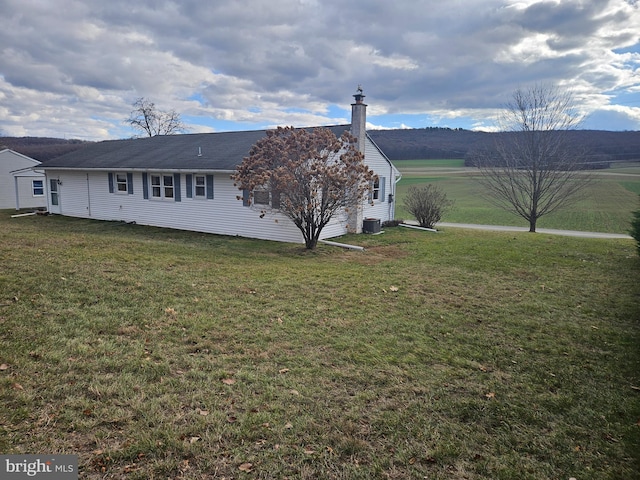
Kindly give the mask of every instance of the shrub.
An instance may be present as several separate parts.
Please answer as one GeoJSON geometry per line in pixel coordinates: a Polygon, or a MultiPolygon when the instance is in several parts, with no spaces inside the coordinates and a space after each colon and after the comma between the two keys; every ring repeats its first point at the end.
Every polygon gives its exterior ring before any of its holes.
{"type": "Polygon", "coordinates": [[[440,221],[443,215],[450,210],[453,205],[453,201],[448,200],[446,195],[441,188],[433,184],[428,184],[424,186],[410,186],[407,195],[404,200],[404,208],[415,217],[420,226],[427,228],[434,228],[435,224],[440,221]]]}
{"type": "Polygon", "coordinates": [[[633,212],[633,219],[631,222],[631,228],[629,232],[632,237],[636,240],[636,245],[639,256],[640,254],[640,209],[633,212]]]}

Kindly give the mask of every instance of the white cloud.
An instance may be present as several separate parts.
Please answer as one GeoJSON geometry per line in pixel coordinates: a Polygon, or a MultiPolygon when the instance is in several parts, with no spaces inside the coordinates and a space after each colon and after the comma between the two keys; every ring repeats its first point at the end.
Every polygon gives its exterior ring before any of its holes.
{"type": "MultiPolygon", "coordinates": [[[[615,51],[640,43],[640,8],[622,0],[581,1],[577,0],[470,0],[446,3],[436,0],[355,0],[351,2],[294,0],[228,2],[124,0],[3,0],[3,28],[0,32],[0,130],[6,134],[74,136],[99,139],[130,135],[122,123],[135,99],[144,95],[163,109],[174,109],[193,120],[192,131],[215,128],[215,121],[267,126],[282,124],[301,126],[345,122],[341,114],[328,114],[336,105],[348,112],[355,86],[363,83],[371,114],[382,127],[385,114],[422,114],[433,118],[477,121],[484,125],[515,88],[535,82],[568,84],[578,91],[586,111],[600,111],[640,88],[639,72],[640,53],[615,51]]],[[[621,111],[608,109],[626,117],[640,129],[634,109],[621,111]]]]}

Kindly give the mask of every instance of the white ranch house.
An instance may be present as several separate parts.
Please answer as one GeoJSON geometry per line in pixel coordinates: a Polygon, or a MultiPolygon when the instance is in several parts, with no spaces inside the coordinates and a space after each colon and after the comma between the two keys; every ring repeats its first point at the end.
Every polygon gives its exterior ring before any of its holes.
{"type": "MultiPolygon", "coordinates": [[[[302,234],[289,219],[275,210],[261,218],[262,205],[250,205],[241,199],[244,195],[229,178],[254,144],[266,134],[264,130],[217,133],[176,135],[98,142],[42,164],[46,177],[48,211],[53,214],[113,221],[121,221],[153,226],[288,242],[303,243],[302,234]]],[[[363,201],[355,216],[339,215],[322,230],[321,239],[339,236],[351,231],[361,233],[364,219],[374,218],[383,222],[394,218],[394,201],[399,172],[365,132],[366,106],[363,102],[364,96],[360,90],[352,107],[352,125],[328,126],[338,138],[346,129],[358,137],[359,148],[365,155],[365,161],[378,177],[370,198],[363,201]]]]}

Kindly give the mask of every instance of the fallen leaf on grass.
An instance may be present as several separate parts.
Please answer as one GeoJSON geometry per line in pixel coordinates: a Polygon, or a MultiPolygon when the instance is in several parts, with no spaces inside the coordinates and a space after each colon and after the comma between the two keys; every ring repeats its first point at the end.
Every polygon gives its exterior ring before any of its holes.
{"type": "Polygon", "coordinates": [[[190,438],[189,443],[192,444],[193,444],[201,440],[201,437],[195,436],[191,437],[190,438]]]}
{"type": "Polygon", "coordinates": [[[222,384],[223,383],[227,385],[232,385],[236,383],[236,380],[232,378],[226,378],[222,380],[222,384]]]}
{"type": "Polygon", "coordinates": [[[636,391],[640,391],[640,387],[635,386],[631,386],[631,389],[636,391]]]}
{"type": "Polygon", "coordinates": [[[279,373],[282,374],[286,373],[290,371],[291,370],[287,368],[283,368],[279,370],[279,373]]]}
{"type": "Polygon", "coordinates": [[[176,316],[177,313],[176,310],[170,307],[164,309],[165,313],[172,316],[176,316]]]}
{"type": "Polygon", "coordinates": [[[308,455],[311,455],[315,453],[315,450],[309,448],[305,448],[307,449],[304,449],[304,453],[308,455]]]}
{"type": "Polygon", "coordinates": [[[291,429],[293,428],[293,424],[291,422],[287,422],[284,426],[285,429],[291,429]]]}
{"type": "Polygon", "coordinates": [[[17,383],[14,383],[12,386],[13,389],[18,390],[24,390],[24,387],[21,385],[17,383]]]}
{"type": "Polygon", "coordinates": [[[291,390],[290,391],[290,392],[292,395],[299,396],[300,394],[297,390],[293,389],[291,390]]]}
{"type": "Polygon", "coordinates": [[[7,364],[3,363],[4,364],[0,364],[0,371],[3,371],[9,369],[9,366],[7,364]]]}
{"type": "Polygon", "coordinates": [[[389,289],[391,292],[395,292],[399,291],[399,288],[395,286],[390,286],[389,289]]]}
{"type": "Polygon", "coordinates": [[[197,409],[197,413],[202,416],[207,416],[209,413],[209,411],[205,410],[197,409]]]}
{"type": "Polygon", "coordinates": [[[488,399],[494,399],[495,397],[495,393],[493,392],[488,392],[490,393],[486,393],[485,396],[488,399]]]}
{"type": "Polygon", "coordinates": [[[246,472],[248,473],[252,471],[252,467],[253,467],[252,463],[247,462],[242,464],[238,467],[240,471],[246,472]]]}

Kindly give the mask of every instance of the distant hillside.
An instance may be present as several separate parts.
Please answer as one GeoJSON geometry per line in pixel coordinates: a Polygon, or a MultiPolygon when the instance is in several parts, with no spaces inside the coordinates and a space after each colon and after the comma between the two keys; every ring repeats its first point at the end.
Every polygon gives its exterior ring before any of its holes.
{"type": "Polygon", "coordinates": [[[0,137],[0,145],[39,161],[43,162],[57,157],[83,147],[92,142],[87,142],[79,140],[70,140],[54,138],[38,137],[0,137]]]}
{"type": "MultiPolygon", "coordinates": [[[[374,130],[367,132],[374,141],[391,160],[432,159],[453,158],[466,159],[469,153],[493,144],[497,133],[478,132],[469,130],[431,127],[422,129],[382,130],[374,130]]],[[[624,132],[577,130],[568,132],[573,143],[586,147],[590,152],[590,160],[597,162],[640,160],[640,131],[624,132]]],[[[85,141],[35,137],[0,137],[0,144],[35,159],[43,162],[80,148],[90,143],[85,141]]]]}
{"type": "MultiPolygon", "coordinates": [[[[466,130],[430,127],[423,129],[383,130],[368,131],[370,136],[388,157],[392,160],[454,158],[465,159],[467,155],[475,150],[492,145],[498,133],[477,132],[466,130]]],[[[568,132],[571,142],[587,148],[592,159],[599,161],[613,161],[640,160],[640,131],[621,132],[582,130],[568,132]]]]}

